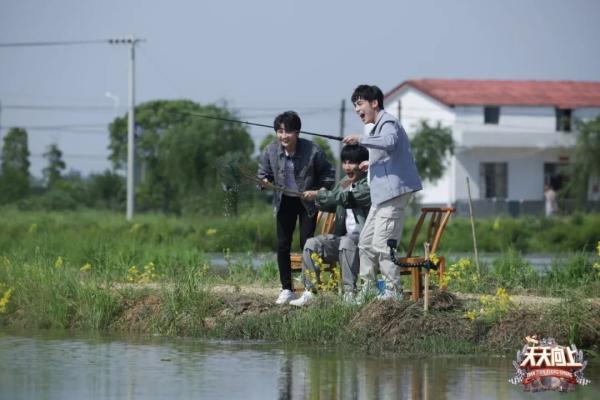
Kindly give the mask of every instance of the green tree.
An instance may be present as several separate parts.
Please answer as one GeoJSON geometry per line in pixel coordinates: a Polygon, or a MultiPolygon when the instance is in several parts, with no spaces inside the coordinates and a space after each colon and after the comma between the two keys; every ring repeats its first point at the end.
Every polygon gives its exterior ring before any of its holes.
{"type": "Polygon", "coordinates": [[[126,193],[125,177],[108,170],[107,170],[100,174],[92,174],[88,180],[88,193],[90,201],[90,205],[96,207],[108,208],[114,210],[120,210],[124,208],[126,193]]]}
{"type": "Polygon", "coordinates": [[[47,151],[44,155],[48,162],[47,167],[43,169],[43,174],[47,184],[47,188],[53,188],[61,180],[62,174],[66,167],[66,165],[62,158],[62,151],[58,148],[57,144],[54,143],[49,146],[47,151]]]}
{"type": "Polygon", "coordinates": [[[439,122],[434,126],[430,126],[427,121],[423,120],[411,141],[411,147],[417,168],[422,179],[434,182],[442,176],[446,167],[446,160],[454,151],[454,143],[451,129],[447,127],[442,127],[439,122]]]}
{"type": "Polygon", "coordinates": [[[319,146],[324,152],[326,157],[334,167],[336,164],[336,159],[333,154],[329,141],[327,139],[319,137],[314,137],[313,142],[319,146]]]}
{"type": "Polygon", "coordinates": [[[22,128],[11,128],[4,138],[1,157],[0,192],[0,202],[5,203],[9,203],[27,196],[30,190],[29,177],[30,179],[29,169],[30,165],[29,158],[30,153],[28,149],[28,136],[26,130],[22,128]]]}
{"type": "Polygon", "coordinates": [[[276,135],[273,133],[269,133],[261,142],[259,145],[259,151],[262,153],[267,146],[272,142],[276,140],[276,135]]]}
{"type": "MultiPolygon", "coordinates": [[[[213,105],[203,106],[188,100],[159,100],[140,104],[136,109],[136,166],[141,170],[138,190],[138,209],[156,209],[179,212],[186,198],[193,198],[203,201],[216,189],[220,190],[218,183],[217,168],[217,159],[230,152],[237,152],[249,159],[254,147],[253,142],[246,128],[240,124],[196,117],[191,114],[198,114],[230,119],[236,119],[235,115],[225,108],[213,105]]],[[[126,163],[127,115],[116,119],[110,125],[110,159],[116,169],[123,168],[126,163]]]]}
{"type": "Polygon", "coordinates": [[[586,203],[590,180],[593,177],[600,177],[600,115],[594,119],[586,122],[577,121],[576,126],[577,135],[576,144],[572,151],[571,162],[566,168],[566,172],[568,180],[563,193],[562,194],[575,199],[578,208],[583,209],[586,203]]]}

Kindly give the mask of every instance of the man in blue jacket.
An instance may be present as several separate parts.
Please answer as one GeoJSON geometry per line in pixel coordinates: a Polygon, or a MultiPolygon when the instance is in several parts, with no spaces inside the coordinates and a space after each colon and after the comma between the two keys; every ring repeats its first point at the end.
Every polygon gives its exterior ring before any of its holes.
{"type": "Polygon", "coordinates": [[[423,188],[414,160],[407,135],[397,119],[384,110],[382,91],[377,86],[361,85],[354,90],[351,98],[355,111],[365,125],[375,124],[367,135],[351,135],[344,138],[343,142],[347,144],[361,144],[369,149],[369,161],[361,164],[361,168],[368,169],[368,180],[370,188],[372,205],[359,239],[360,274],[363,284],[360,295],[363,301],[374,294],[377,276],[380,271],[385,281],[385,291],[377,298],[402,300],[402,291],[399,267],[390,260],[387,239],[401,240],[405,209],[411,198],[413,193],[423,188]]]}

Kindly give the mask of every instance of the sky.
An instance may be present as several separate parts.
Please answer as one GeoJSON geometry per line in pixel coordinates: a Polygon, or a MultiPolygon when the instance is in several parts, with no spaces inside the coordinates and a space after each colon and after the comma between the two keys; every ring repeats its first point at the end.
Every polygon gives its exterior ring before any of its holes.
{"type": "MultiPolygon", "coordinates": [[[[189,99],[203,104],[218,103],[236,110],[242,119],[270,125],[277,114],[288,109],[299,111],[304,130],[339,135],[341,99],[346,99],[345,134],[362,132],[362,126],[348,99],[357,84],[377,84],[385,93],[406,79],[426,78],[574,80],[600,81],[600,0],[472,0],[368,1],[286,0],[220,1],[54,0],[0,0],[0,43],[51,41],[103,40],[130,35],[146,40],[136,48],[136,103],[159,99],[189,99]]],[[[33,175],[40,177],[46,162],[42,156],[52,142],[62,150],[67,167],[87,175],[108,169],[108,123],[127,112],[129,47],[99,43],[82,45],[41,47],[0,47],[0,137],[15,125],[28,129],[33,175]]],[[[251,134],[257,143],[270,132],[266,128],[251,128],[251,134]]],[[[337,142],[331,146],[337,153],[337,142]]]]}

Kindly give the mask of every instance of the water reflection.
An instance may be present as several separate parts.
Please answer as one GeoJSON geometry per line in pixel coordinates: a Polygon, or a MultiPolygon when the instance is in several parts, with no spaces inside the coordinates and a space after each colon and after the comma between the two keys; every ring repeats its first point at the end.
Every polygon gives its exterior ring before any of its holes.
{"type": "MultiPolygon", "coordinates": [[[[292,348],[266,343],[226,342],[174,339],[145,339],[108,337],[67,337],[46,332],[42,335],[30,336],[0,333],[0,399],[195,399],[468,399],[529,399],[532,395],[506,382],[513,374],[510,358],[463,358],[441,357],[429,358],[377,357],[354,353],[292,348]]],[[[580,388],[567,398],[591,399],[600,391],[600,364],[591,364],[585,374],[594,382],[592,387],[580,388]]],[[[566,398],[551,392],[535,398],[566,398]]]]}
{"type": "MultiPolygon", "coordinates": [[[[510,385],[508,380],[513,374],[512,360],[506,357],[432,357],[428,358],[378,357],[330,352],[299,350],[287,350],[279,372],[279,399],[400,399],[423,400],[434,399],[438,400],[461,399],[529,399],[533,394],[524,392],[521,387],[510,385]]],[[[566,397],[577,399],[597,399],[600,388],[600,363],[591,363],[585,374],[593,380],[593,386],[579,387],[575,393],[571,393],[566,397]]],[[[535,399],[564,399],[566,395],[557,393],[537,393],[535,399]]]]}

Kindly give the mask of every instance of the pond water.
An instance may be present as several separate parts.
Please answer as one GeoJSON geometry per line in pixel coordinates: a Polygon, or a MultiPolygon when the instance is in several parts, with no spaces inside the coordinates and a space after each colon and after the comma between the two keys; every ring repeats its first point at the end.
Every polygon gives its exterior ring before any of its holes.
{"type": "Polygon", "coordinates": [[[69,400],[74,399],[401,399],[600,399],[600,362],[590,362],[585,374],[593,383],[587,387],[580,386],[571,394],[546,393],[530,394],[506,381],[514,375],[510,357],[432,357],[374,356],[337,350],[289,347],[279,344],[259,342],[213,341],[186,339],[85,335],[45,332],[30,334],[0,332],[0,399],[12,400],[53,399],[69,400]]]}

